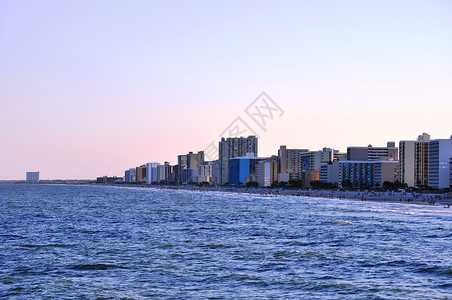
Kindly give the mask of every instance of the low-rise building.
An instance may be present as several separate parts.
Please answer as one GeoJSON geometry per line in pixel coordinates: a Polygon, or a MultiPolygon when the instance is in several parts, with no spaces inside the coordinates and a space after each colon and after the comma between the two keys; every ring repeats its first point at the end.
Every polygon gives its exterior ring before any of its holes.
{"type": "Polygon", "coordinates": [[[186,168],[182,170],[182,184],[186,184],[193,183],[197,182],[198,173],[199,169],[198,168],[194,169],[186,168]]]}
{"type": "Polygon", "coordinates": [[[254,157],[254,153],[249,153],[244,157],[237,157],[229,159],[229,185],[244,185],[249,182],[257,182],[258,163],[265,158],[254,157]]]}
{"type": "Polygon", "coordinates": [[[96,183],[101,184],[107,184],[118,183],[123,181],[123,178],[114,176],[112,177],[107,176],[103,176],[101,177],[97,177],[96,182],[96,183]]]}
{"type": "Polygon", "coordinates": [[[398,180],[399,166],[399,162],[390,160],[380,160],[376,161],[339,161],[339,185],[345,185],[345,182],[349,182],[354,187],[361,188],[382,187],[384,182],[395,182],[398,180]]]}
{"type": "Polygon", "coordinates": [[[39,171],[35,171],[37,172],[26,172],[26,181],[29,182],[38,182],[39,180],[39,171]]]}
{"type": "Polygon", "coordinates": [[[310,188],[311,186],[311,182],[315,181],[319,181],[319,170],[304,170],[303,173],[303,178],[302,180],[303,184],[303,188],[310,188]]]}
{"type": "Polygon", "coordinates": [[[164,164],[162,165],[158,165],[157,168],[157,181],[160,183],[167,183],[169,178],[170,166],[169,162],[164,162],[164,164]]]}
{"type": "MultiPolygon", "coordinates": [[[[321,167],[319,174],[319,181],[327,183],[339,183],[339,161],[333,161],[333,162],[322,164],[321,167]]],[[[340,160],[343,161],[345,160],[340,160]]]]}

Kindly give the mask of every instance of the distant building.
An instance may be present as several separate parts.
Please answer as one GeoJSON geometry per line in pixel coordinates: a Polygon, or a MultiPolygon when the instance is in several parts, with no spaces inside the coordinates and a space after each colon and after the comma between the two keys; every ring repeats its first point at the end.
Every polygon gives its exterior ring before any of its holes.
{"type": "Polygon", "coordinates": [[[136,182],[138,183],[142,183],[146,182],[146,165],[142,165],[138,167],[136,167],[136,182]]]}
{"type": "Polygon", "coordinates": [[[300,153],[304,153],[309,151],[309,149],[289,149],[283,144],[278,151],[279,166],[278,169],[278,182],[287,182],[291,180],[301,180],[301,164],[300,153]]]}
{"type": "Polygon", "coordinates": [[[279,164],[277,156],[271,156],[273,157],[263,159],[263,160],[259,161],[258,166],[258,177],[257,175],[258,185],[261,187],[270,187],[273,183],[278,181],[278,164],[279,164]]]}
{"type": "Polygon", "coordinates": [[[162,165],[158,165],[157,168],[157,181],[160,183],[167,183],[169,180],[169,175],[171,166],[170,166],[169,162],[164,162],[164,164],[162,165]]]}
{"type": "Polygon", "coordinates": [[[390,160],[381,160],[377,161],[373,160],[374,161],[339,161],[339,185],[343,185],[344,181],[348,181],[354,186],[352,187],[362,188],[381,187],[385,181],[394,182],[398,180],[399,162],[390,160]]]}
{"type": "Polygon", "coordinates": [[[347,147],[347,160],[352,161],[369,161],[376,160],[385,159],[389,158],[395,161],[399,160],[398,159],[398,149],[395,145],[395,142],[388,142],[386,147],[374,147],[370,145],[366,147],[347,147]]]}
{"type": "MultiPolygon", "coordinates": [[[[319,174],[319,181],[323,182],[332,183],[339,183],[339,161],[334,161],[326,164],[322,164],[321,167],[319,174]]],[[[340,160],[343,161],[345,160],[340,160]]]]}
{"type": "Polygon", "coordinates": [[[230,158],[229,163],[229,185],[244,185],[249,182],[257,182],[258,163],[264,159],[264,158],[255,157],[253,153],[248,153],[245,157],[240,157],[230,158]]]}
{"type": "Polygon", "coordinates": [[[213,163],[212,161],[209,161],[205,162],[198,167],[198,173],[197,182],[200,183],[212,183],[212,171],[213,163]]]}
{"type": "Polygon", "coordinates": [[[450,190],[452,190],[452,156],[450,159],[450,190]]]}
{"type": "Polygon", "coordinates": [[[230,158],[242,157],[249,153],[253,153],[256,157],[258,154],[258,139],[254,136],[248,136],[247,138],[243,137],[227,138],[228,139],[222,138],[219,143],[219,147],[218,184],[222,185],[228,183],[230,178],[229,172],[230,158]]]}
{"type": "Polygon", "coordinates": [[[135,168],[131,168],[131,169],[125,171],[125,182],[129,183],[133,183],[136,182],[136,170],[135,168]]]}
{"type": "Polygon", "coordinates": [[[410,187],[424,186],[428,185],[429,177],[429,147],[430,135],[424,133],[418,137],[417,141],[400,141],[399,146],[400,182],[407,184],[410,187]]]}
{"type": "Polygon", "coordinates": [[[197,182],[196,174],[199,167],[204,161],[204,151],[200,151],[197,153],[190,152],[185,155],[178,155],[178,164],[177,173],[178,183],[186,184],[192,182],[197,182]],[[183,172],[187,169],[195,170],[197,171],[189,171],[183,172]],[[192,174],[190,178],[187,174],[192,174]]]}
{"type": "Polygon", "coordinates": [[[436,189],[443,189],[450,188],[450,158],[452,155],[452,136],[451,139],[438,139],[430,141],[429,148],[429,186],[430,186],[436,189]]]}
{"type": "Polygon", "coordinates": [[[187,168],[182,170],[182,184],[187,184],[195,182],[197,182],[197,180],[199,169],[191,169],[187,168]]]}
{"type": "Polygon", "coordinates": [[[219,185],[220,180],[219,182],[220,176],[219,177],[220,169],[219,164],[220,166],[219,160],[214,160],[216,161],[212,161],[212,184],[215,185],[219,185]]]}
{"type": "Polygon", "coordinates": [[[176,183],[177,181],[177,165],[170,165],[168,169],[168,183],[176,183]]]}
{"type": "Polygon", "coordinates": [[[122,182],[123,180],[123,178],[114,176],[114,177],[103,176],[101,177],[97,177],[96,183],[101,184],[108,184],[122,182]]]}
{"type": "Polygon", "coordinates": [[[311,186],[311,182],[314,181],[319,181],[319,170],[312,169],[310,170],[304,170],[303,172],[303,176],[302,180],[303,184],[302,183],[303,188],[310,188],[311,186]]]}
{"type": "Polygon", "coordinates": [[[146,166],[146,180],[147,184],[157,183],[159,180],[158,170],[158,166],[161,164],[157,162],[153,162],[151,163],[147,163],[146,166]]]}
{"type": "Polygon", "coordinates": [[[35,172],[26,172],[26,181],[29,182],[38,182],[39,180],[39,171],[35,172]]]}
{"type": "Polygon", "coordinates": [[[316,151],[303,152],[299,154],[301,162],[300,169],[301,167],[300,172],[306,170],[320,170],[322,162],[323,163],[328,163],[333,161],[333,150],[328,148],[324,148],[324,150],[316,151]]]}

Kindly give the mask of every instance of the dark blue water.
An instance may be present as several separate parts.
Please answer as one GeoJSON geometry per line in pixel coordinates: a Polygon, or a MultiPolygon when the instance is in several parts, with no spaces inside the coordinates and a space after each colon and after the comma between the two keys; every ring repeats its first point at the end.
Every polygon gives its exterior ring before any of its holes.
{"type": "Polygon", "coordinates": [[[177,299],[198,298],[229,299],[270,298],[315,299],[325,298],[356,299],[439,299],[452,298],[452,210],[440,207],[289,197],[267,197],[252,195],[106,187],[72,186],[0,185],[0,296],[7,298],[122,298],[133,299],[148,298],[177,299]]]}

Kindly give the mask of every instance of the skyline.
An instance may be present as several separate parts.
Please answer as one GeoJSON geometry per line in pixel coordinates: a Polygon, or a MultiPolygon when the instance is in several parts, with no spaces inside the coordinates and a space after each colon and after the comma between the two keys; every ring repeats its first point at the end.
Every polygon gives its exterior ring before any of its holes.
{"type": "Polygon", "coordinates": [[[106,175],[121,176],[126,168],[152,161],[176,163],[177,154],[203,150],[212,140],[219,141],[219,134],[238,116],[246,119],[245,108],[264,90],[285,113],[270,123],[266,132],[253,125],[259,136],[259,155],[270,156],[282,145],[292,148],[322,149],[328,147],[345,151],[347,146],[383,146],[388,141],[415,140],[418,135],[427,132],[435,139],[448,139],[452,133],[446,121],[450,119],[452,70],[452,4],[445,1],[410,1],[367,3],[356,2],[319,4],[306,2],[245,2],[211,3],[204,1],[162,3],[136,1],[128,5],[117,2],[57,1],[29,2],[0,1],[0,100],[4,109],[0,110],[0,139],[0,179],[23,179],[26,171],[40,170],[43,178],[83,179],[106,175]]]}

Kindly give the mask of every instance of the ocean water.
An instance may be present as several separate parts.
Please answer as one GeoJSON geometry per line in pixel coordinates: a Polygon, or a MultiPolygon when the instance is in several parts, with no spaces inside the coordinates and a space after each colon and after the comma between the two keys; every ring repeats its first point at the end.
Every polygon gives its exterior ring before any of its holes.
{"type": "Polygon", "coordinates": [[[295,197],[276,197],[216,192],[201,192],[91,186],[0,185],[0,298],[147,299],[347,299],[452,299],[452,209],[440,207],[295,197]]]}

